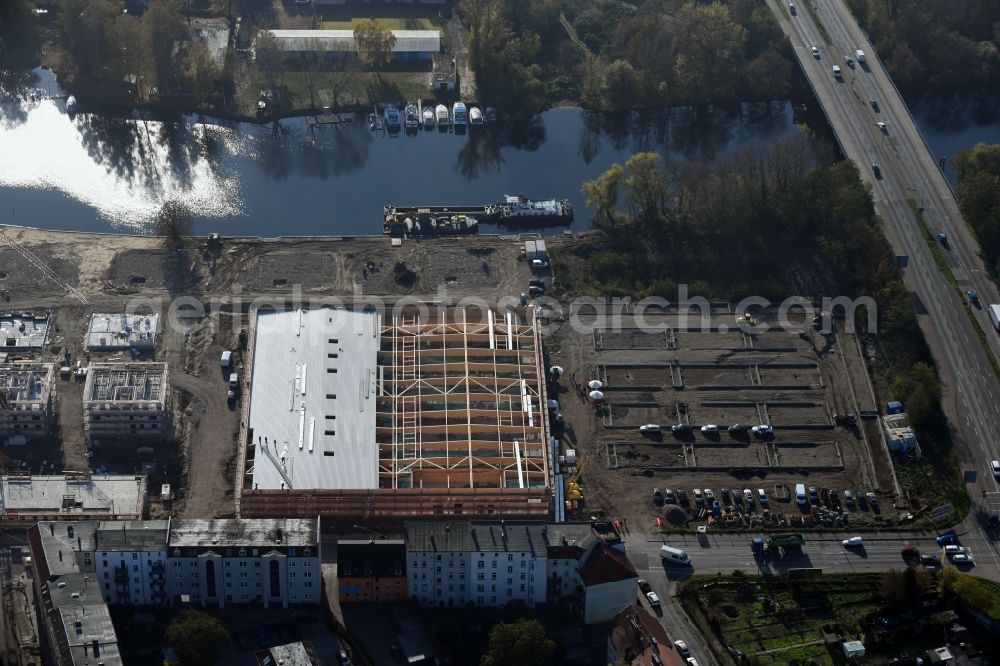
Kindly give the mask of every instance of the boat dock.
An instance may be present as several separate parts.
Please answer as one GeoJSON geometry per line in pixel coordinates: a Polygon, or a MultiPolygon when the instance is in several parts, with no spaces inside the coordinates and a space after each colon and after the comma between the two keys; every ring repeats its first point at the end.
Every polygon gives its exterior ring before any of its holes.
{"type": "Polygon", "coordinates": [[[344,113],[325,113],[323,114],[307,116],[305,118],[306,124],[312,126],[316,125],[339,124],[343,124],[353,122],[353,115],[344,113]]]}
{"type": "Polygon", "coordinates": [[[390,234],[394,226],[405,222],[406,218],[414,218],[420,216],[430,216],[436,218],[441,218],[453,216],[464,216],[475,219],[479,223],[496,223],[500,212],[499,206],[495,204],[486,204],[484,205],[462,206],[405,206],[385,205],[384,210],[384,234],[390,234]]]}

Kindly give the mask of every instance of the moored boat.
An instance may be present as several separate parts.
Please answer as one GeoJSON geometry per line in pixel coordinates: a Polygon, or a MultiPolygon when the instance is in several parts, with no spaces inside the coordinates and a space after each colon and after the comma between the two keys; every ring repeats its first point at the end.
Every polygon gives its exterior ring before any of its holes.
{"type": "Polygon", "coordinates": [[[384,111],[384,115],[386,127],[390,132],[394,131],[398,131],[401,127],[400,113],[396,107],[392,105],[387,105],[384,111]]]}
{"type": "Polygon", "coordinates": [[[406,105],[404,113],[404,126],[409,130],[414,130],[418,128],[420,123],[420,120],[418,116],[417,107],[415,104],[410,103],[406,105]]]}
{"type": "Polygon", "coordinates": [[[521,196],[511,195],[505,195],[499,206],[499,220],[501,224],[562,223],[572,221],[573,215],[572,205],[568,199],[559,200],[555,199],[539,200],[532,200],[521,196]]]}
{"type": "Polygon", "coordinates": [[[471,106],[469,110],[469,121],[471,125],[481,125],[484,123],[484,119],[483,114],[479,107],[475,106],[471,106]]]}
{"type": "Polygon", "coordinates": [[[77,101],[75,96],[71,95],[67,98],[66,105],[67,114],[71,115],[75,114],[77,107],[77,101]]]}
{"type": "Polygon", "coordinates": [[[448,109],[444,104],[438,104],[435,110],[435,112],[438,128],[446,128],[450,126],[450,117],[448,109]]]}
{"type": "Polygon", "coordinates": [[[463,127],[467,124],[467,113],[466,106],[461,102],[454,102],[452,110],[453,123],[456,128],[463,127]]]}
{"type": "Polygon", "coordinates": [[[431,129],[435,124],[435,117],[433,108],[428,106],[423,108],[423,125],[425,129],[431,129]]]}

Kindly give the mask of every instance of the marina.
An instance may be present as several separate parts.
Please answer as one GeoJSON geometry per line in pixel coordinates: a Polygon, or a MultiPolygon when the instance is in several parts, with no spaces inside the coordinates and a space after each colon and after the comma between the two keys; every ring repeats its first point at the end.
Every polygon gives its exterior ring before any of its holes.
{"type": "Polygon", "coordinates": [[[383,219],[383,233],[392,236],[440,235],[476,233],[478,224],[493,224],[510,227],[515,226],[538,227],[553,225],[569,225],[573,219],[573,204],[567,199],[532,200],[519,195],[505,195],[500,202],[468,206],[399,206],[388,204],[384,206],[383,219]],[[469,221],[474,221],[477,225],[469,225],[469,221]]]}
{"type": "Polygon", "coordinates": [[[319,125],[341,124],[353,122],[354,118],[352,114],[344,113],[324,113],[321,114],[306,116],[305,119],[306,124],[310,126],[319,125]]]}

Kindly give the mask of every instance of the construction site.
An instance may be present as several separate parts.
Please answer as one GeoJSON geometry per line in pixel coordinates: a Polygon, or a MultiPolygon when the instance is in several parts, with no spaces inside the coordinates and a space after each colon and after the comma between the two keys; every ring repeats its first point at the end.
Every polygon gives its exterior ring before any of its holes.
{"type": "Polygon", "coordinates": [[[27,362],[14,364],[0,364],[0,441],[6,446],[25,445],[28,438],[37,438],[50,436],[55,416],[53,408],[55,393],[53,364],[27,362]]]}
{"type": "Polygon", "coordinates": [[[551,343],[567,373],[560,385],[559,405],[567,426],[562,441],[587,467],[583,492],[586,509],[634,516],[636,525],[697,520],[720,523],[728,520],[748,526],[784,510],[794,522],[827,519],[883,522],[896,517],[889,511],[844,516],[837,498],[844,489],[895,497],[898,490],[878,420],[875,400],[855,336],[842,332],[826,335],[802,315],[789,326],[778,327],[776,312],[765,310],[737,314],[729,304],[716,304],[702,314],[667,308],[637,317],[625,308],[614,327],[602,324],[609,312],[595,311],[592,327],[562,325],[551,343]],[[816,502],[797,507],[791,491],[798,483],[815,490],[816,502]],[[790,504],[760,505],[769,511],[753,512],[759,488],[772,499],[790,504]],[[755,489],[748,506],[744,505],[746,488],[755,489]],[[713,516],[713,495],[720,499],[713,516]]]}
{"type": "Polygon", "coordinates": [[[336,519],[394,523],[413,516],[444,515],[548,516],[551,509],[545,386],[539,334],[531,307],[508,310],[411,305],[381,313],[371,310],[331,309],[257,313],[250,334],[252,380],[245,404],[247,428],[242,438],[240,515],[247,517],[322,515],[336,519]]]}
{"type": "Polygon", "coordinates": [[[167,363],[94,363],[89,366],[83,397],[83,421],[85,430],[90,437],[146,437],[161,438],[168,433],[170,420],[168,406],[169,389],[167,363]]]}

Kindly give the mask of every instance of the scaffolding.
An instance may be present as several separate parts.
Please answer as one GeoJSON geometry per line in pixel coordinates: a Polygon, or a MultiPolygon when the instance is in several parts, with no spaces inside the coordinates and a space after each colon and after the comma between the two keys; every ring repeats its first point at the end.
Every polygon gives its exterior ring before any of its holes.
{"type": "Polygon", "coordinates": [[[163,363],[126,363],[118,364],[106,363],[89,365],[83,396],[83,412],[85,429],[90,436],[98,435],[163,436],[167,432],[169,425],[168,397],[169,393],[167,365],[163,363]]]}
{"type": "MultiPolygon", "coordinates": [[[[54,389],[54,368],[52,364],[32,363],[20,363],[18,364],[0,364],[0,437],[22,436],[46,436],[50,431],[53,417],[54,389]]],[[[7,440],[8,444],[24,442],[21,440],[7,440]]]]}

